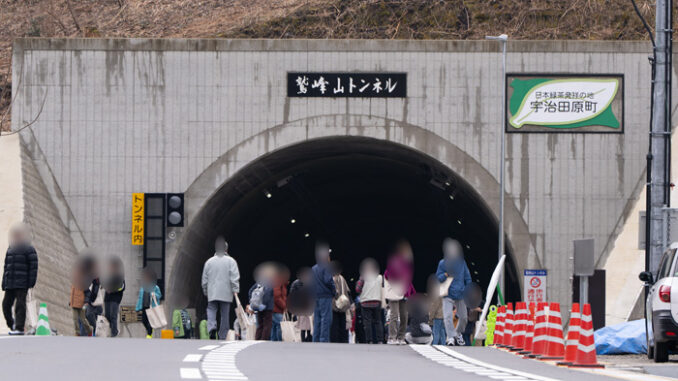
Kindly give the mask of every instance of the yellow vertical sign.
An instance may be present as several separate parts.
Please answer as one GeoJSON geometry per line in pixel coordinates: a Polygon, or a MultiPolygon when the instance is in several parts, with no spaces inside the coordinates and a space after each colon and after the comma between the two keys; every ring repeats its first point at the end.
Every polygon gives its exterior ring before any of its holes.
{"type": "Polygon", "coordinates": [[[145,217],[144,208],[144,193],[133,193],[132,208],[132,245],[144,245],[144,215],[145,217]]]}

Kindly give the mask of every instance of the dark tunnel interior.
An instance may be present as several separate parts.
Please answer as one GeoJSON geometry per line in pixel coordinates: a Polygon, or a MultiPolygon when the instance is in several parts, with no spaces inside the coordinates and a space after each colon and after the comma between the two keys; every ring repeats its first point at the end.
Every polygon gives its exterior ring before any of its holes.
{"type": "MultiPolygon", "coordinates": [[[[363,258],[372,257],[378,260],[383,271],[388,255],[398,239],[407,239],[412,245],[415,263],[414,285],[418,292],[425,291],[427,277],[433,273],[442,256],[441,242],[447,236],[460,240],[473,279],[485,290],[497,261],[497,224],[484,203],[467,183],[434,159],[401,145],[368,138],[342,137],[315,140],[282,149],[257,160],[240,171],[216,193],[192,222],[180,249],[178,266],[175,270],[174,282],[189,282],[180,287],[201,311],[205,301],[200,290],[200,276],[203,264],[213,253],[210,247],[217,235],[223,234],[229,243],[229,252],[238,262],[241,274],[242,299],[253,282],[253,270],[260,262],[271,261],[282,263],[290,269],[292,277],[300,267],[314,264],[314,244],[319,239],[327,241],[332,249],[332,258],[342,264],[344,276],[351,285],[357,279],[359,264],[363,258]]],[[[515,268],[509,256],[506,284],[517,283],[515,268]]],[[[507,300],[518,299],[519,295],[508,294],[507,300]]],[[[520,287],[507,287],[518,292],[520,287]]]]}

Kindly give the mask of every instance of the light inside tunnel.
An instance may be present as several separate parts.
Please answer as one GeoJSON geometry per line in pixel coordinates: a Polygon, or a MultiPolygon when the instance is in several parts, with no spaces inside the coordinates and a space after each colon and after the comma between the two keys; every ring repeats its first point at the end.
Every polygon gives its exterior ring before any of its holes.
{"type": "MultiPolygon", "coordinates": [[[[449,236],[462,242],[472,279],[485,289],[497,262],[497,223],[485,204],[468,183],[431,157],[401,145],[374,139],[351,137],[337,137],[310,141],[279,150],[258,159],[240,171],[211,197],[200,212],[191,220],[180,246],[170,285],[172,292],[188,296],[194,306],[201,307],[205,303],[200,287],[201,266],[213,253],[212,245],[217,235],[224,235],[229,243],[229,251],[239,264],[243,294],[252,284],[254,267],[265,261],[274,261],[285,264],[294,275],[300,267],[313,265],[315,239],[323,238],[332,246],[332,258],[342,263],[344,276],[348,281],[357,280],[359,264],[366,257],[376,258],[384,270],[386,259],[397,240],[406,238],[413,246],[415,265],[415,289],[424,293],[428,276],[434,272],[442,254],[441,246],[443,238],[449,236]]],[[[515,269],[509,255],[506,283],[516,285],[508,288],[507,301],[519,298],[515,269]]]]}

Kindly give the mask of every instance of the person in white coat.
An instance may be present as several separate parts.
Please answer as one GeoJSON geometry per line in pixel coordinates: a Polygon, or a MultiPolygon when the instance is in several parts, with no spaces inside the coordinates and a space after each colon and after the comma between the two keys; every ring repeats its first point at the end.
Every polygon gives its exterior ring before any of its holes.
{"type": "Polygon", "coordinates": [[[225,339],[230,327],[230,306],[240,289],[239,280],[240,276],[237,262],[227,253],[228,245],[223,236],[218,236],[215,242],[215,252],[214,256],[207,260],[204,266],[202,277],[202,286],[203,292],[208,300],[207,311],[207,327],[211,339],[225,339]],[[220,311],[220,321],[217,335],[217,311],[220,311]]]}

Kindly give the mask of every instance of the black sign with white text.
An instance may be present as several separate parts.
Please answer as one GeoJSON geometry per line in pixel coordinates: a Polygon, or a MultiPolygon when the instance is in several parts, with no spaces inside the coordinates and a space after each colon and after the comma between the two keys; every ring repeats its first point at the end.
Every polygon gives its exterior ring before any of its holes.
{"type": "Polygon", "coordinates": [[[334,98],[338,97],[371,98],[403,98],[407,96],[407,73],[336,73],[314,72],[310,73],[298,72],[287,72],[287,97],[315,97],[334,98]]]}

